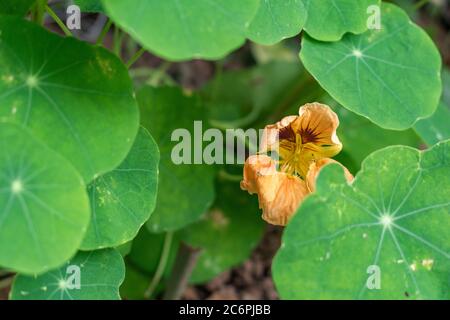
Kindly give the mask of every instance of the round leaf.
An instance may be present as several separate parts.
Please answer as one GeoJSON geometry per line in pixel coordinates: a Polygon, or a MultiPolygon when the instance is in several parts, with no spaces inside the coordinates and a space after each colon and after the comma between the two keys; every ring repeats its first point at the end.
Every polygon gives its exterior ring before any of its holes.
{"type": "Polygon", "coordinates": [[[243,2],[239,0],[167,0],[163,1],[157,0],[103,0],[103,5],[111,18],[145,47],[158,55],[171,60],[187,60],[193,58],[218,59],[244,43],[247,27],[258,8],[259,0],[247,0],[243,2]]]}
{"type": "Polygon", "coordinates": [[[10,295],[10,298],[14,300],[120,300],[119,287],[125,278],[125,267],[122,257],[119,252],[113,249],[105,249],[96,251],[84,252],[80,252],[73,258],[61,267],[36,277],[19,275],[15,278],[10,295]]]}
{"type": "Polygon", "coordinates": [[[383,128],[399,130],[411,127],[417,119],[429,116],[433,113],[437,106],[441,92],[441,82],[440,78],[441,60],[438,50],[424,31],[410,21],[407,15],[399,8],[390,4],[383,4],[382,9],[382,30],[370,30],[360,35],[346,35],[339,42],[331,43],[319,42],[308,37],[304,37],[300,56],[305,66],[329,94],[345,107],[354,112],[364,116],[383,128]]]}
{"type": "Polygon", "coordinates": [[[239,184],[233,183],[227,183],[218,185],[218,192],[219,196],[213,208],[205,217],[205,218],[181,231],[180,238],[191,246],[201,248],[202,251],[200,255],[195,268],[191,277],[192,283],[202,283],[214,278],[214,277],[232,267],[248,259],[252,251],[260,241],[264,228],[263,220],[261,219],[256,197],[251,197],[240,189],[239,184]]]}
{"type": "MultiPolygon", "coordinates": [[[[141,110],[141,121],[143,126],[148,129],[158,144],[161,154],[159,182],[156,208],[147,224],[150,231],[159,232],[179,229],[199,219],[208,209],[214,199],[214,167],[200,164],[174,164],[171,156],[173,148],[180,142],[171,140],[173,131],[177,129],[184,129],[189,131],[191,139],[186,142],[190,144],[189,151],[193,155],[198,149],[202,149],[202,133],[194,132],[194,121],[202,121],[204,117],[204,108],[200,105],[198,97],[187,97],[177,88],[158,88],[144,87],[137,94],[141,110]]],[[[194,163],[194,159],[192,155],[190,163],[194,163]]]]}
{"type": "Polygon", "coordinates": [[[281,297],[291,299],[449,299],[450,255],[450,205],[448,194],[450,171],[450,141],[446,141],[427,151],[421,152],[412,148],[401,146],[388,147],[372,154],[364,161],[362,169],[349,186],[339,165],[328,165],[319,175],[316,193],[307,198],[286,228],[281,249],[277,254],[273,267],[274,279],[281,297]]]}
{"type": "Polygon", "coordinates": [[[0,265],[27,274],[43,272],[59,265],[71,257],[75,253],[81,242],[88,225],[90,216],[88,199],[82,179],[69,162],[30,135],[27,131],[14,124],[0,122],[0,261],[0,265]]]}
{"type": "Polygon", "coordinates": [[[302,1],[300,0],[262,0],[258,10],[248,29],[247,35],[249,39],[260,44],[271,45],[276,43],[286,38],[292,37],[296,35],[301,31],[306,19],[306,11],[302,1]]]}
{"type": "Polygon", "coordinates": [[[350,32],[356,34],[366,31],[368,22],[371,12],[368,8],[374,5],[379,6],[381,0],[303,0],[307,11],[307,19],[304,28],[307,33],[312,37],[318,40],[325,41],[338,41],[345,33],[350,32]]]}
{"type": "Polygon", "coordinates": [[[122,164],[111,172],[96,178],[88,187],[88,192],[90,196],[92,216],[91,222],[81,248],[86,250],[117,246],[133,239],[142,225],[148,220],[155,207],[156,202],[159,153],[157,145],[146,129],[141,128],[133,146],[129,154],[122,164]]]}
{"type": "Polygon", "coordinates": [[[0,17],[0,28],[1,32],[0,45],[0,116],[28,127],[34,135],[71,161],[82,175],[86,182],[90,182],[95,175],[107,172],[118,166],[125,157],[131,147],[138,130],[138,109],[132,91],[131,83],[126,69],[118,59],[103,48],[92,46],[72,38],[62,38],[45,30],[33,23],[16,18],[0,17]]]}
{"type": "MultiPolygon", "coordinates": [[[[203,283],[213,278],[222,272],[246,260],[261,239],[264,228],[264,224],[261,218],[256,197],[252,197],[242,191],[237,183],[227,183],[218,184],[218,192],[221,196],[217,198],[212,210],[207,213],[203,219],[181,230],[175,234],[171,243],[170,253],[164,275],[165,279],[169,276],[181,241],[195,248],[200,248],[201,252],[190,279],[190,283],[203,283]]],[[[165,239],[165,234],[150,234],[147,230],[142,230],[133,242],[132,250],[129,255],[130,262],[138,268],[148,274],[152,274],[156,271],[161,255],[165,239]]]]}

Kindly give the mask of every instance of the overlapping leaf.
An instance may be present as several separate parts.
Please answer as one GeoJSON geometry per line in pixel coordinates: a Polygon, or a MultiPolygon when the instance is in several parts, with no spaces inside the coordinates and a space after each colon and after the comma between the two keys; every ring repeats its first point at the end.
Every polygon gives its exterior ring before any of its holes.
{"type": "Polygon", "coordinates": [[[260,217],[260,211],[255,197],[251,197],[240,189],[238,183],[225,183],[218,185],[218,194],[220,194],[213,208],[203,220],[181,231],[180,238],[188,244],[194,247],[202,249],[199,259],[191,277],[191,282],[200,283],[210,280],[222,272],[246,260],[261,239],[264,225],[263,221],[260,217]]]}
{"type": "Polygon", "coordinates": [[[394,131],[381,128],[367,119],[349,111],[338,104],[327,95],[320,100],[331,106],[338,116],[340,124],[337,130],[337,134],[343,145],[343,150],[334,158],[343,164],[353,173],[359,171],[361,164],[365,158],[375,151],[391,145],[403,145],[417,148],[422,142],[412,128],[404,131],[394,131]]]}
{"type": "Polygon", "coordinates": [[[262,0],[258,10],[249,27],[247,34],[248,38],[255,42],[267,45],[271,45],[289,37],[295,36],[301,31],[306,19],[306,11],[302,1],[300,0],[262,0]]]}
{"type": "Polygon", "coordinates": [[[424,31],[410,21],[407,15],[399,8],[391,4],[382,4],[382,23],[381,30],[370,30],[360,35],[346,35],[340,41],[332,43],[319,42],[307,36],[304,37],[300,56],[305,66],[329,94],[345,107],[352,111],[364,116],[383,128],[401,130],[411,127],[418,119],[430,116],[436,110],[441,92],[441,82],[440,77],[441,61],[439,53],[434,44],[424,31]]]}
{"type": "MultiPolygon", "coordinates": [[[[166,268],[163,277],[169,276],[173,265],[180,241],[182,241],[191,246],[202,250],[190,279],[191,283],[203,283],[213,278],[222,272],[246,260],[261,238],[264,224],[260,216],[256,198],[250,196],[241,190],[238,184],[229,182],[218,185],[218,192],[222,195],[217,200],[211,211],[200,221],[178,232],[174,235],[166,268]]],[[[165,237],[163,234],[151,234],[143,229],[134,242],[129,257],[131,263],[142,271],[148,274],[153,274],[156,270],[160,259],[165,237]]]]}
{"type": "MultiPolygon", "coordinates": [[[[204,117],[204,110],[197,97],[187,97],[177,88],[158,88],[145,87],[137,93],[141,111],[141,121],[143,126],[148,129],[158,144],[161,154],[159,182],[156,209],[147,224],[148,229],[154,232],[159,232],[179,229],[199,219],[207,210],[214,198],[214,168],[210,165],[194,164],[194,153],[200,155],[202,161],[203,150],[202,139],[202,132],[194,132],[194,121],[202,121],[204,117]],[[180,143],[179,138],[189,144],[186,152],[190,152],[189,163],[175,164],[172,155],[173,148],[180,143]],[[172,141],[172,135],[176,128],[189,133],[189,137],[175,138],[176,141],[172,141]]],[[[202,122],[203,130],[207,129],[206,124],[202,122]]]]}
{"type": "Polygon", "coordinates": [[[120,164],[127,154],[135,138],[138,128],[138,109],[132,93],[131,81],[123,64],[114,56],[105,49],[92,46],[72,38],[61,38],[32,23],[16,18],[0,16],[0,116],[28,127],[33,134],[69,160],[83,176],[86,182],[90,182],[94,176],[110,171],[120,164]]]}
{"type": "Polygon", "coordinates": [[[379,7],[380,0],[303,0],[307,11],[307,19],[304,28],[307,33],[312,37],[318,40],[325,41],[337,41],[346,33],[350,32],[356,34],[362,33],[368,29],[368,19],[377,12],[370,9],[379,7]]]}
{"type": "Polygon", "coordinates": [[[10,298],[14,300],[116,300],[120,299],[119,292],[119,287],[123,281],[125,274],[125,268],[123,260],[119,252],[113,249],[105,249],[96,251],[80,252],[61,267],[36,277],[19,275],[15,278],[10,295],[10,298]]]}
{"type": "Polygon", "coordinates": [[[156,143],[145,128],[141,128],[134,144],[129,154],[122,164],[111,172],[96,178],[88,187],[88,192],[90,196],[92,216],[91,222],[82,245],[82,249],[94,249],[117,246],[133,239],[142,225],[148,220],[156,205],[157,181],[159,158],[159,152],[156,143]]]}
{"type": "Polygon", "coordinates": [[[88,225],[90,213],[88,199],[82,179],[78,173],[69,162],[36,139],[24,129],[14,124],[0,122],[0,259],[0,265],[15,270],[28,274],[42,272],[58,266],[75,254],[82,240],[88,225]]]}
{"type": "Polygon", "coordinates": [[[376,152],[366,159],[361,170],[351,185],[346,182],[341,168],[337,165],[326,166],[320,174],[316,193],[307,198],[286,228],[281,249],[277,255],[273,266],[274,280],[282,298],[293,299],[448,299],[450,295],[449,279],[450,275],[450,206],[448,191],[450,172],[450,140],[439,144],[427,151],[421,152],[412,148],[400,146],[389,147],[376,152]]]}
{"type": "Polygon", "coordinates": [[[217,59],[223,57],[232,50],[242,45],[245,39],[247,26],[252,19],[259,5],[259,0],[247,0],[243,2],[239,0],[168,0],[164,1],[156,0],[103,0],[102,2],[109,16],[119,25],[149,50],[165,58],[172,60],[184,60],[195,58],[217,59]]]}

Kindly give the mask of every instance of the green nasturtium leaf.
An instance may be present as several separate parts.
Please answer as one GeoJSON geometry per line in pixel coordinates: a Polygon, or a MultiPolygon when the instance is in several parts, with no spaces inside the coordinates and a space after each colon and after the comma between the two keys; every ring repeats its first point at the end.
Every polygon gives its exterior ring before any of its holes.
{"type": "Polygon", "coordinates": [[[103,250],[80,252],[73,258],[67,262],[61,267],[38,276],[29,276],[19,275],[15,278],[10,295],[10,298],[14,300],[120,300],[119,288],[125,277],[125,267],[123,259],[119,252],[113,249],[105,249],[103,250]]]}
{"type": "Polygon", "coordinates": [[[88,187],[88,193],[90,197],[92,217],[87,233],[81,247],[84,250],[90,250],[117,246],[133,239],[143,224],[148,220],[156,205],[158,175],[159,153],[156,143],[146,129],[141,127],[132,149],[122,164],[114,170],[95,179],[88,187]]]}
{"type": "Polygon", "coordinates": [[[321,41],[337,41],[346,33],[360,34],[368,29],[368,20],[374,13],[370,8],[376,8],[370,6],[379,6],[381,0],[303,0],[307,13],[307,18],[304,29],[311,37],[321,41]]]}
{"type": "Polygon", "coordinates": [[[292,37],[298,34],[302,29],[306,19],[306,10],[303,4],[302,0],[262,0],[259,8],[248,29],[247,36],[250,40],[261,44],[270,45],[274,44],[286,38],[292,37]]]}
{"type": "Polygon", "coordinates": [[[432,116],[418,121],[414,126],[414,129],[420,137],[424,140],[427,145],[431,146],[439,142],[450,138],[450,128],[449,124],[450,114],[450,71],[444,68],[442,73],[443,95],[442,93],[441,101],[436,110],[432,116]]]}
{"type": "Polygon", "coordinates": [[[96,12],[96,13],[100,12],[104,12],[104,10],[102,4],[100,0],[74,0],[74,4],[78,5],[80,8],[81,12],[96,12]]]}
{"type": "Polygon", "coordinates": [[[21,16],[25,15],[30,8],[36,0],[0,0],[0,14],[15,15],[21,16]]]}
{"type": "Polygon", "coordinates": [[[244,43],[246,35],[246,29],[255,14],[259,4],[259,0],[248,0],[244,2],[240,0],[167,0],[163,1],[157,0],[103,0],[102,2],[108,15],[119,25],[147,49],[169,60],[187,60],[193,58],[218,59],[244,43]]]}
{"type": "Polygon", "coordinates": [[[235,266],[249,258],[252,251],[260,241],[264,230],[264,223],[260,216],[260,212],[256,198],[250,196],[241,190],[238,183],[229,183],[223,183],[218,185],[217,190],[218,197],[214,206],[202,220],[180,231],[180,237],[186,243],[194,247],[202,249],[196,266],[191,277],[192,283],[201,283],[209,280],[228,269],[235,266]]]}
{"type": "Polygon", "coordinates": [[[199,160],[203,161],[202,131],[207,129],[206,122],[201,123],[197,122],[197,132],[194,132],[194,121],[204,121],[204,109],[197,96],[187,97],[177,88],[159,88],[143,87],[137,94],[138,100],[141,110],[141,123],[152,134],[158,145],[161,153],[159,183],[156,208],[150,219],[146,224],[151,232],[160,232],[179,229],[199,219],[207,210],[213,201],[214,197],[214,187],[213,183],[215,171],[213,165],[199,164],[194,164],[196,154],[201,155],[199,160]],[[190,154],[188,163],[175,164],[172,158],[172,152],[185,155],[185,152],[175,152],[173,148],[181,143],[185,146],[190,154]],[[174,137],[176,141],[172,141],[172,134],[178,128],[190,136],[174,137]]]}
{"type": "MultiPolygon", "coordinates": [[[[220,273],[245,261],[259,242],[263,233],[264,223],[260,216],[257,199],[248,195],[240,189],[239,184],[227,182],[218,184],[217,193],[220,194],[212,208],[201,220],[177,232],[173,237],[167,265],[165,269],[164,277],[167,278],[170,274],[180,242],[184,242],[192,247],[202,249],[190,279],[190,283],[203,283],[212,279],[220,273]]],[[[131,263],[147,274],[152,274],[156,271],[160,258],[165,239],[165,234],[151,234],[146,230],[142,230],[133,242],[132,249],[128,257],[131,263]]]]}
{"type": "Polygon", "coordinates": [[[450,141],[445,141],[424,152],[406,146],[392,146],[373,153],[364,161],[362,169],[351,184],[347,184],[340,165],[330,165],[324,168],[319,175],[316,192],[306,199],[286,228],[282,246],[276,257],[272,268],[276,286],[282,298],[293,299],[450,299],[450,232],[450,207],[448,188],[450,173],[450,141]]]}
{"type": "Polygon", "coordinates": [[[28,127],[34,135],[67,158],[83,176],[86,183],[91,181],[95,176],[112,170],[122,162],[132,145],[138,130],[139,117],[138,110],[127,71],[119,59],[103,48],[92,46],[72,38],[63,38],[47,31],[33,23],[10,17],[0,17],[0,116],[28,127]]]}
{"type": "Polygon", "coordinates": [[[132,245],[132,241],[130,241],[116,247],[114,248],[123,256],[121,257],[125,257],[130,253],[132,245]]]}
{"type": "Polygon", "coordinates": [[[15,124],[0,121],[0,265],[27,274],[32,274],[46,271],[59,265],[75,254],[82,240],[88,225],[90,215],[88,199],[82,178],[69,162],[37,140],[26,130],[15,124]]]}
{"type": "Polygon", "coordinates": [[[399,8],[391,4],[382,4],[382,23],[381,30],[370,30],[360,35],[346,35],[340,41],[332,43],[319,42],[307,36],[303,37],[303,43],[300,55],[305,67],[334,99],[350,110],[366,117],[376,124],[387,129],[403,130],[410,127],[420,118],[431,116],[437,106],[441,92],[441,81],[440,77],[441,59],[438,51],[432,41],[424,31],[410,21],[407,15],[399,8]]]}

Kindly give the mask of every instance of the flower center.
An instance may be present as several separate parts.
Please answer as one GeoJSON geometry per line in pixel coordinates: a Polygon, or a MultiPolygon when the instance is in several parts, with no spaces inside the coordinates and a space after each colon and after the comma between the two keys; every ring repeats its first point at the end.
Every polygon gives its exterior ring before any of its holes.
{"type": "Polygon", "coordinates": [[[301,167],[301,163],[305,161],[304,146],[302,142],[302,136],[299,134],[295,134],[295,142],[292,142],[289,154],[287,154],[281,161],[280,159],[281,171],[282,171],[290,175],[298,175],[304,177],[305,173],[302,172],[301,167]]]}

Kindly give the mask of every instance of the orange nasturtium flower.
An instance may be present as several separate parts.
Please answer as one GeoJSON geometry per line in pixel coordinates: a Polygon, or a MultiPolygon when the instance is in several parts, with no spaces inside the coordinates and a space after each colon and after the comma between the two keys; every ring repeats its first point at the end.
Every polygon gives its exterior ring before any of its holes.
{"type": "MultiPolygon", "coordinates": [[[[315,180],[321,168],[327,164],[336,161],[328,158],[335,156],[341,151],[342,145],[335,132],[339,124],[338,116],[327,106],[317,103],[311,103],[300,107],[298,116],[288,116],[275,124],[266,126],[264,132],[258,155],[251,156],[246,160],[241,188],[251,194],[257,193],[260,207],[263,211],[263,219],[272,224],[279,225],[285,225],[307,195],[315,190],[315,180]],[[281,160],[276,161],[262,153],[277,152],[281,160]]],[[[351,181],[354,177],[344,167],[347,180],[351,181]]]]}

